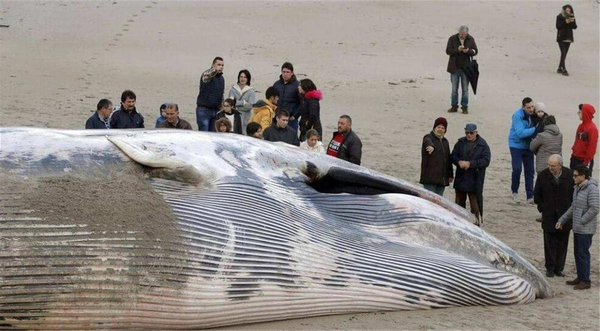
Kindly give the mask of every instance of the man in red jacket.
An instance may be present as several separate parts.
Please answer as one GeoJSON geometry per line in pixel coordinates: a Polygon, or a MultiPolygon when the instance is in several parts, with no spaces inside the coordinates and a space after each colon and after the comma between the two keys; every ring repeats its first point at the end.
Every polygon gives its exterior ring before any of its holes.
{"type": "Polygon", "coordinates": [[[570,168],[573,169],[578,165],[582,164],[589,168],[591,174],[593,169],[593,160],[596,152],[598,139],[598,130],[592,119],[595,112],[595,110],[593,106],[589,104],[580,104],[578,113],[579,117],[582,122],[577,129],[575,142],[572,148],[572,153],[570,163],[570,168]]]}

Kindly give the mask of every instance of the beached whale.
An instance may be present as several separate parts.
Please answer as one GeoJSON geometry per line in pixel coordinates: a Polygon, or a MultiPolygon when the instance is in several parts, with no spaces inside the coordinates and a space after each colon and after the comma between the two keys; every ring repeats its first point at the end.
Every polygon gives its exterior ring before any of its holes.
{"type": "Polygon", "coordinates": [[[411,184],[325,155],[313,154],[292,146],[266,142],[237,135],[164,130],[100,130],[78,131],[4,127],[0,134],[0,326],[28,329],[59,329],[130,328],[155,329],[202,328],[321,315],[388,310],[426,309],[458,306],[524,304],[553,294],[540,272],[503,243],[472,223],[473,217],[461,207],[411,184]]]}

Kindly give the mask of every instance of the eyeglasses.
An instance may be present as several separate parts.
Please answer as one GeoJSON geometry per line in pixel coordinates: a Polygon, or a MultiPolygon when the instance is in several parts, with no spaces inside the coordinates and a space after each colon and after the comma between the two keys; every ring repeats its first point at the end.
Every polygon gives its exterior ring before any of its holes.
{"type": "Polygon", "coordinates": [[[477,133],[475,132],[465,132],[466,135],[471,135],[477,133]]]}
{"type": "Polygon", "coordinates": [[[573,178],[579,177],[580,176],[584,176],[581,174],[573,174],[573,178]]]}

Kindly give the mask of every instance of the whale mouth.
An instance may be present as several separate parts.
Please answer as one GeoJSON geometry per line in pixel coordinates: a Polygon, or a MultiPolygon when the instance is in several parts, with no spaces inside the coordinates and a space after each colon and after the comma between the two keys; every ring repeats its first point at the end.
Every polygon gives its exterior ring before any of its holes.
{"type": "Polygon", "coordinates": [[[392,193],[405,194],[415,196],[419,196],[414,192],[412,192],[401,186],[391,182],[362,173],[340,168],[331,168],[325,175],[317,179],[309,181],[308,185],[320,193],[325,193],[334,194],[345,193],[359,195],[375,195],[392,193]]]}

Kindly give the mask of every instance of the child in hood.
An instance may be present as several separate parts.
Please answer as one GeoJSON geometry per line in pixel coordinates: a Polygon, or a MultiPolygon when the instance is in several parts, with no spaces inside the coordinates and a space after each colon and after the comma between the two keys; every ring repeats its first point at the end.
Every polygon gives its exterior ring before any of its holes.
{"type": "Polygon", "coordinates": [[[160,106],[159,111],[159,116],[156,121],[155,127],[158,128],[160,124],[166,121],[166,112],[165,114],[166,109],[169,104],[170,103],[164,103],[160,106]]]}

